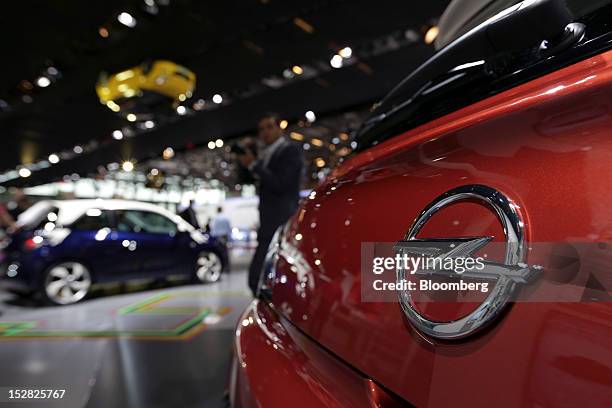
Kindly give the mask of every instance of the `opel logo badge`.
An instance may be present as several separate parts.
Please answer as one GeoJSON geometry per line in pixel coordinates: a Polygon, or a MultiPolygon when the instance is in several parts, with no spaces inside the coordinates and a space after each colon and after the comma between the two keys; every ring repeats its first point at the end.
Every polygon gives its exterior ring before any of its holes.
{"type": "MultiPolygon", "coordinates": [[[[522,285],[532,280],[537,272],[526,264],[524,228],[517,206],[498,190],[482,185],[469,185],[454,189],[443,194],[433,201],[417,218],[403,240],[394,245],[396,252],[401,255],[424,255],[438,257],[467,257],[487,245],[492,237],[445,238],[417,239],[416,236],[432,216],[442,209],[454,203],[465,201],[477,201],[492,209],[497,216],[503,228],[505,237],[505,258],[503,262],[485,261],[483,270],[464,272],[462,278],[485,279],[493,282],[494,286],[484,301],[472,312],[458,320],[441,322],[432,320],[421,313],[415,307],[411,292],[407,290],[397,292],[401,307],[410,323],[421,332],[434,338],[448,340],[464,338],[484,328],[497,318],[522,285]]],[[[448,277],[453,271],[439,270],[414,271],[418,274],[428,274],[448,277]]],[[[405,281],[407,272],[405,269],[397,269],[397,283],[405,281]]]]}

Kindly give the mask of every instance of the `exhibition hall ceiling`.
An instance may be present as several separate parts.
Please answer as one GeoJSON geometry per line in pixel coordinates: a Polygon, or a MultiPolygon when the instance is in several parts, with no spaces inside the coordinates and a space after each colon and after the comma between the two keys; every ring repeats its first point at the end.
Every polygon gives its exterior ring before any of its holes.
{"type": "Polygon", "coordinates": [[[319,116],[366,106],[379,98],[433,52],[433,46],[425,43],[425,34],[440,16],[448,2],[319,0],[307,1],[254,0],[211,2],[188,0],[155,0],[87,2],[68,0],[59,2],[29,1],[13,2],[0,16],[0,28],[4,39],[2,46],[3,74],[0,78],[0,131],[7,142],[0,153],[0,174],[27,166],[32,175],[4,181],[8,184],[35,184],[59,179],[68,173],[86,174],[95,170],[97,166],[128,159],[138,160],[159,156],[166,147],[205,146],[209,140],[238,138],[254,128],[254,121],[264,111],[278,111],[293,124],[299,122],[307,111],[313,111],[319,116]],[[172,113],[155,114],[131,122],[124,111],[115,112],[100,102],[95,86],[103,72],[111,75],[158,60],[168,60],[185,67],[196,75],[195,88],[190,98],[171,105],[172,113]],[[57,155],[58,163],[44,163],[50,155],[57,155]],[[117,140],[118,131],[124,136],[117,140]]]}

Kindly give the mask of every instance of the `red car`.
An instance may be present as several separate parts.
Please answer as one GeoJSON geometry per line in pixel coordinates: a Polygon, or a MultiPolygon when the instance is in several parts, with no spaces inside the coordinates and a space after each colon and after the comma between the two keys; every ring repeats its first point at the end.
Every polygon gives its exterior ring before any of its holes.
{"type": "Polygon", "coordinates": [[[268,252],[259,299],[250,304],[237,326],[230,382],[230,401],[235,407],[386,407],[412,405],[422,407],[612,407],[612,306],[609,285],[612,257],[606,250],[612,238],[612,7],[606,2],[569,2],[545,0],[522,2],[481,23],[445,47],[402,82],[378,105],[357,136],[358,152],[340,166],[302,204],[296,215],[279,231],[268,252]],[[493,288],[480,299],[463,302],[416,301],[407,290],[399,290],[393,301],[367,301],[362,249],[369,243],[397,242],[399,250],[416,242],[428,244],[453,239],[475,242],[480,250],[497,242],[506,246],[501,260],[486,278],[493,288]],[[581,244],[590,251],[590,257],[576,255],[581,244]]]}

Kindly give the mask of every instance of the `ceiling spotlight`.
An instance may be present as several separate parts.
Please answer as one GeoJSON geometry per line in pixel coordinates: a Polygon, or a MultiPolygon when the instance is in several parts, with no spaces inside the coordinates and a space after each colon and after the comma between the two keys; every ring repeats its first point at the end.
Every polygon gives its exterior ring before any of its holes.
{"type": "Polygon", "coordinates": [[[213,102],[217,104],[221,104],[223,100],[223,97],[219,94],[215,94],[212,99],[213,102]]]}
{"type": "Polygon", "coordinates": [[[404,36],[410,43],[414,43],[419,41],[421,36],[420,35],[416,30],[412,29],[408,29],[404,32],[404,36]]]}
{"type": "Polygon", "coordinates": [[[208,144],[208,148],[210,149],[214,149],[215,147],[216,146],[214,141],[209,141],[208,144]]]}
{"type": "Polygon", "coordinates": [[[136,26],[136,21],[134,17],[130,14],[127,12],[123,12],[118,15],[117,20],[122,24],[130,28],[132,28],[136,26]]]}
{"type": "Polygon", "coordinates": [[[145,10],[150,13],[153,14],[157,14],[159,10],[154,0],[144,0],[145,6],[145,10]]]}
{"type": "Polygon", "coordinates": [[[163,159],[168,160],[174,157],[175,153],[172,147],[166,147],[168,148],[164,149],[163,154],[162,152],[163,159]]]}
{"type": "Polygon", "coordinates": [[[98,31],[99,35],[103,38],[107,38],[109,35],[109,30],[104,27],[100,27],[98,31]]]}
{"type": "Polygon", "coordinates": [[[112,135],[115,140],[119,140],[123,139],[123,132],[120,130],[114,130],[112,134],[112,135]]]}
{"type": "Polygon", "coordinates": [[[316,116],[314,112],[310,110],[305,113],[305,116],[308,122],[312,123],[313,122],[316,120],[316,116]]]}
{"type": "Polygon", "coordinates": [[[79,145],[75,145],[73,149],[74,153],[79,154],[83,153],[83,148],[79,145]]]}
{"type": "Polygon", "coordinates": [[[20,177],[25,178],[29,177],[31,175],[31,171],[27,168],[24,167],[24,168],[19,169],[18,173],[20,177]]]}
{"type": "Polygon", "coordinates": [[[59,162],[60,160],[59,156],[56,154],[50,154],[48,157],[48,161],[53,164],[55,164],[59,162]]]}
{"type": "Polygon", "coordinates": [[[219,148],[222,147],[223,147],[224,142],[222,141],[224,140],[218,139],[215,142],[215,146],[219,148]]]}
{"type": "Polygon", "coordinates": [[[330,65],[334,68],[341,68],[343,65],[343,58],[339,55],[337,54],[333,56],[330,61],[330,65]]]}
{"type": "Polygon", "coordinates": [[[324,143],[323,142],[321,139],[316,138],[312,138],[311,140],[311,144],[318,147],[322,147],[324,143]]]}
{"type": "Polygon", "coordinates": [[[150,170],[150,174],[154,176],[157,176],[159,174],[159,170],[155,168],[154,168],[150,170]]]}
{"type": "Polygon", "coordinates": [[[296,75],[289,69],[285,69],[283,72],[283,76],[288,79],[290,79],[294,77],[296,75]]]}
{"type": "Polygon", "coordinates": [[[193,104],[193,109],[197,111],[204,109],[205,105],[205,101],[204,99],[200,99],[193,104]]]}
{"type": "Polygon", "coordinates": [[[281,120],[279,124],[280,128],[284,130],[285,129],[288,127],[288,121],[286,120],[281,120]]]}
{"type": "Polygon", "coordinates": [[[38,86],[42,88],[48,87],[51,83],[50,79],[44,76],[40,76],[36,81],[37,86],[38,86]]]}
{"type": "Polygon", "coordinates": [[[106,104],[108,108],[112,110],[114,112],[119,112],[120,110],[120,106],[113,101],[111,100],[109,100],[106,104]]]}
{"type": "Polygon", "coordinates": [[[59,75],[59,72],[56,67],[50,66],[46,70],[48,74],[52,76],[56,76],[59,75]]]}
{"type": "Polygon", "coordinates": [[[186,107],[181,105],[179,105],[176,109],[177,113],[180,115],[185,115],[187,112],[186,107]]]}
{"type": "Polygon", "coordinates": [[[314,27],[306,21],[299,17],[297,17],[293,19],[294,24],[298,27],[304,31],[309,34],[312,34],[314,31],[314,27]]]}
{"type": "Polygon", "coordinates": [[[150,120],[146,120],[148,121],[145,121],[144,126],[147,129],[151,129],[155,127],[155,125],[154,121],[150,120]]]}
{"type": "Polygon", "coordinates": [[[292,72],[297,75],[301,75],[303,72],[303,68],[298,65],[294,65],[292,68],[292,72]]]}
{"type": "Polygon", "coordinates": [[[300,133],[296,132],[292,132],[291,131],[290,136],[293,140],[299,141],[303,141],[304,140],[304,136],[300,133]]]}
{"type": "Polygon", "coordinates": [[[135,114],[131,113],[126,116],[126,119],[131,122],[135,122],[137,120],[137,116],[135,114]]]}
{"type": "Polygon", "coordinates": [[[19,86],[21,89],[26,91],[34,89],[33,88],[33,86],[31,82],[27,80],[22,80],[21,82],[20,80],[19,86]]]}
{"type": "Polygon", "coordinates": [[[430,44],[434,42],[434,41],[437,37],[439,33],[439,29],[438,26],[431,26],[427,31],[424,37],[424,41],[426,44],[430,44]]]}
{"type": "Polygon", "coordinates": [[[345,47],[338,52],[338,53],[341,57],[346,59],[351,58],[352,54],[352,49],[349,47],[345,47]]]}
{"type": "Polygon", "coordinates": [[[122,170],[126,172],[130,172],[134,170],[134,163],[131,161],[124,161],[122,164],[122,170]]]}

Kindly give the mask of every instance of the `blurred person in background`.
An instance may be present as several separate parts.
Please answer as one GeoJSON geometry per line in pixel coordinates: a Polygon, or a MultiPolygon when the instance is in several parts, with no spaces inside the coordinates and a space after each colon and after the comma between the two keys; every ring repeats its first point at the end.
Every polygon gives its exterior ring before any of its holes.
{"type": "Polygon", "coordinates": [[[4,204],[5,203],[0,203],[0,227],[4,230],[9,233],[13,232],[17,229],[17,225],[14,218],[11,215],[4,204]]]}
{"type": "Polygon", "coordinates": [[[223,212],[223,208],[218,206],[217,210],[217,214],[212,220],[210,224],[210,236],[220,239],[225,243],[227,243],[231,234],[231,224],[229,219],[223,212]]]}
{"type": "Polygon", "coordinates": [[[4,204],[5,203],[0,203],[0,225],[4,230],[11,231],[15,229],[17,225],[15,222],[15,220],[11,215],[4,204]]]}
{"type": "Polygon", "coordinates": [[[6,256],[5,251],[6,246],[10,243],[10,238],[6,235],[13,233],[19,229],[15,221],[8,211],[4,203],[0,203],[0,263],[4,262],[6,256]]]}
{"type": "Polygon", "coordinates": [[[187,207],[182,211],[179,214],[181,217],[195,228],[198,229],[200,228],[196,215],[196,214],[193,208],[194,204],[194,200],[190,200],[190,201],[187,207]]]}
{"type": "Polygon", "coordinates": [[[254,154],[254,150],[247,146],[236,154],[241,165],[248,169],[257,181],[259,198],[260,226],[258,232],[258,245],[249,269],[249,287],[256,296],[262,268],[268,246],[277,228],[285,223],[296,210],[298,206],[300,185],[303,166],[302,148],[286,138],[280,125],[280,115],[273,113],[267,113],[260,118],[257,126],[258,136],[265,147],[259,158],[254,154]]]}
{"type": "Polygon", "coordinates": [[[31,202],[24,192],[20,189],[14,189],[12,192],[12,201],[8,204],[7,208],[13,220],[17,220],[20,214],[29,208],[32,204],[31,202]]]}

